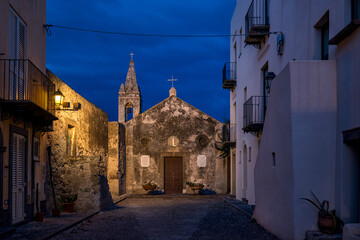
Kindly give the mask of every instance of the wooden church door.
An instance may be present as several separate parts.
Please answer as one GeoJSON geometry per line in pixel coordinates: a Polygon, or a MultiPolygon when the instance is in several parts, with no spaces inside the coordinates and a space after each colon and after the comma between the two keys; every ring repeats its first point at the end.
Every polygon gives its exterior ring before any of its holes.
{"type": "Polygon", "coordinates": [[[180,157],[166,157],[165,160],[165,172],[164,176],[165,188],[165,192],[166,194],[175,193],[182,193],[182,187],[183,183],[182,178],[183,173],[182,172],[183,168],[182,163],[182,158],[180,157]]]}

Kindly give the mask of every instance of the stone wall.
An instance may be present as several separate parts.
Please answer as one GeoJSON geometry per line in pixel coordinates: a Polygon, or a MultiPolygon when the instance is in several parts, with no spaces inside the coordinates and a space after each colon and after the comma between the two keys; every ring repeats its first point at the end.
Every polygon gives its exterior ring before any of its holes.
{"type": "Polygon", "coordinates": [[[227,169],[226,161],[217,157],[221,154],[213,147],[217,136],[216,131],[222,129],[223,124],[214,119],[190,105],[175,96],[171,96],[155,106],[131,120],[125,123],[126,135],[126,187],[127,193],[143,193],[142,184],[151,181],[159,186],[160,189],[164,190],[164,161],[165,157],[182,157],[183,165],[183,170],[182,185],[183,193],[193,193],[186,184],[187,181],[195,182],[204,184],[206,188],[214,190],[218,193],[225,193],[227,185],[226,179],[227,169]],[[141,158],[144,154],[150,156],[150,163],[148,167],[141,167],[141,158]],[[203,154],[206,158],[206,167],[198,167],[198,156],[203,154]]]}
{"type": "Polygon", "coordinates": [[[125,150],[125,136],[124,125],[117,122],[109,122],[108,135],[109,139],[108,144],[109,153],[108,162],[108,172],[107,176],[109,181],[110,191],[113,196],[117,196],[121,195],[125,193],[125,156],[124,158],[125,150]]]}
{"type": "Polygon", "coordinates": [[[78,194],[78,199],[76,202],[76,210],[81,211],[99,210],[111,206],[112,200],[109,189],[107,178],[108,144],[108,117],[106,113],[84,98],[72,89],[50,71],[48,69],[47,74],[50,79],[63,94],[65,97],[64,101],[69,102],[72,109],[75,102],[81,102],[81,109],[77,111],[56,111],[56,116],[60,119],[53,124],[54,131],[49,136],[49,143],[52,147],[51,152],[51,159],[56,196],[59,198],[61,194],[68,193],[74,193],[78,194]]]}

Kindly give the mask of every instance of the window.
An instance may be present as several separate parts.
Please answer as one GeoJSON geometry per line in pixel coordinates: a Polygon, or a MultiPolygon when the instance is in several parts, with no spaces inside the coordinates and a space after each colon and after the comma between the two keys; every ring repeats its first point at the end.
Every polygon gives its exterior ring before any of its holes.
{"type": "MultiPolygon", "coordinates": [[[[25,55],[26,53],[25,49],[26,43],[26,27],[24,23],[16,13],[12,10],[10,10],[9,27],[9,59],[25,59],[25,55]]],[[[10,67],[9,65],[10,70],[9,75],[9,98],[12,100],[24,100],[25,88],[25,83],[24,76],[25,70],[24,61],[16,61],[12,60],[14,61],[10,61],[10,67]]]]}
{"type": "Polygon", "coordinates": [[[236,68],[237,56],[237,50],[236,41],[233,47],[234,57],[235,66],[236,68]]]}
{"type": "Polygon", "coordinates": [[[360,18],[360,0],[352,0],[351,8],[352,10],[352,19],[355,20],[359,20],[360,18]]]}
{"type": "Polygon", "coordinates": [[[321,60],[328,60],[328,52],[329,30],[329,21],[327,21],[321,28],[321,60]]]}
{"type": "Polygon", "coordinates": [[[40,157],[40,140],[38,138],[34,138],[33,147],[33,160],[35,161],[39,161],[40,157]]]}
{"type": "Polygon", "coordinates": [[[265,114],[268,102],[269,92],[270,86],[268,85],[268,81],[266,81],[266,76],[268,72],[268,65],[266,64],[262,69],[262,76],[263,88],[264,104],[264,112],[265,114]]]}
{"type": "Polygon", "coordinates": [[[272,166],[275,167],[276,165],[275,152],[272,152],[272,166]]]}
{"type": "Polygon", "coordinates": [[[70,156],[76,156],[76,152],[75,137],[75,127],[71,125],[68,125],[67,132],[67,148],[66,153],[70,156]]]}
{"type": "Polygon", "coordinates": [[[245,87],[244,90],[244,103],[248,100],[247,97],[247,87],[245,87]]]}
{"type": "Polygon", "coordinates": [[[242,35],[242,27],[239,32],[239,55],[238,57],[239,59],[242,54],[242,41],[243,43],[242,35]]]}
{"type": "Polygon", "coordinates": [[[251,147],[249,147],[249,160],[247,161],[251,162],[251,147]]]}

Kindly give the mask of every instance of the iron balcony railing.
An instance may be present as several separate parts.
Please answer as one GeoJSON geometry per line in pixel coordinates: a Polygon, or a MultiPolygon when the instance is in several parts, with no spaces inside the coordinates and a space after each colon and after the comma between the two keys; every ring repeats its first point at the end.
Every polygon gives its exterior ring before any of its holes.
{"type": "Polygon", "coordinates": [[[246,132],[256,132],[262,129],[264,123],[265,109],[265,100],[266,100],[264,96],[252,96],[244,103],[243,112],[243,130],[246,132]]]}
{"type": "Polygon", "coordinates": [[[4,101],[31,101],[48,112],[54,115],[55,109],[53,97],[55,90],[55,86],[30,60],[24,59],[0,59],[0,84],[1,88],[0,93],[0,99],[4,101]]]}
{"type": "Polygon", "coordinates": [[[255,28],[260,27],[269,26],[269,0],[253,0],[249,8],[245,18],[245,25],[246,35],[248,35],[255,26],[255,28]]]}
{"type": "Polygon", "coordinates": [[[236,86],[237,73],[236,72],[236,62],[226,62],[223,68],[223,88],[232,88],[236,86]]]}

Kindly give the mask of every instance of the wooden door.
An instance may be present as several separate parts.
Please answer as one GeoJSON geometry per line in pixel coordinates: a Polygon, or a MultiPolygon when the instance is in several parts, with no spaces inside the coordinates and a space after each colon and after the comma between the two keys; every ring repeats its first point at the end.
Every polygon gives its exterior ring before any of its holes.
{"type": "Polygon", "coordinates": [[[165,192],[166,194],[175,193],[182,193],[182,187],[183,183],[182,178],[183,173],[182,172],[183,168],[182,163],[182,158],[180,157],[166,157],[165,160],[165,180],[164,178],[165,186],[165,192]]]}
{"type": "Polygon", "coordinates": [[[11,163],[12,171],[12,199],[11,203],[12,217],[12,223],[14,224],[20,222],[24,220],[25,212],[25,145],[26,141],[24,136],[14,133],[12,139],[12,165],[11,163]]]}

